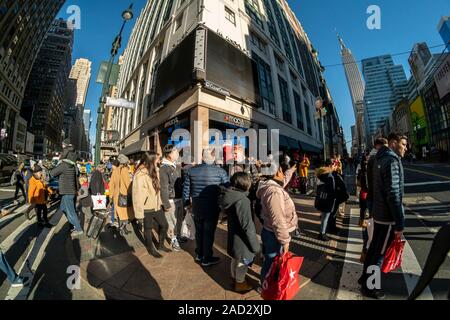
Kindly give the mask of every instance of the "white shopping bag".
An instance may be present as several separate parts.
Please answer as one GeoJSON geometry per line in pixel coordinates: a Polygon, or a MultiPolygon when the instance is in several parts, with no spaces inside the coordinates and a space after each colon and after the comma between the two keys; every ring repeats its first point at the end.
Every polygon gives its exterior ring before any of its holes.
{"type": "Polygon", "coordinates": [[[107,199],[105,195],[92,195],[93,209],[94,210],[106,210],[106,207],[107,199]]]}
{"type": "Polygon", "coordinates": [[[182,224],[181,232],[181,236],[187,238],[191,240],[194,240],[195,238],[195,226],[192,214],[190,210],[188,210],[182,224]]]}
{"type": "Polygon", "coordinates": [[[367,228],[368,236],[368,240],[366,246],[367,250],[368,249],[370,245],[373,238],[374,227],[374,223],[373,218],[369,218],[371,219],[368,219],[367,228]]]}

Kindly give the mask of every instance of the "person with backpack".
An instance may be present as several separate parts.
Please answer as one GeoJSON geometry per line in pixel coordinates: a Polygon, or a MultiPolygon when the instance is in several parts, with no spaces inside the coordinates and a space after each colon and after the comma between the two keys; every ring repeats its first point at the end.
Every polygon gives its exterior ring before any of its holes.
{"type": "Polygon", "coordinates": [[[330,216],[334,210],[335,206],[337,205],[336,196],[336,182],[333,173],[334,164],[331,159],[327,159],[323,166],[319,167],[316,171],[316,176],[318,179],[315,202],[315,208],[321,212],[321,221],[320,230],[319,234],[318,239],[322,241],[328,241],[330,240],[326,234],[328,221],[330,216]]]}
{"type": "Polygon", "coordinates": [[[15,185],[15,194],[14,199],[17,200],[18,198],[19,190],[21,191],[24,198],[25,202],[27,202],[26,193],[24,188],[24,184],[25,182],[23,174],[24,164],[22,163],[21,162],[17,170],[13,173],[11,181],[11,185],[15,185]]]}
{"type": "Polygon", "coordinates": [[[182,185],[181,180],[181,168],[176,163],[179,157],[178,150],[172,145],[165,145],[163,152],[164,156],[159,170],[161,190],[161,198],[164,212],[169,226],[168,231],[168,235],[171,241],[171,246],[174,251],[180,251],[181,249],[179,243],[180,235],[181,231],[179,222],[182,221],[183,215],[182,185]]]}
{"type": "Polygon", "coordinates": [[[251,290],[254,288],[246,281],[245,277],[249,267],[253,262],[255,256],[260,250],[260,245],[256,233],[256,228],[252,218],[251,203],[247,196],[252,183],[250,175],[244,172],[236,172],[231,179],[231,188],[226,188],[222,187],[221,206],[223,207],[228,218],[228,229],[227,252],[232,258],[231,263],[231,275],[234,281],[234,288],[236,292],[243,293],[251,290]]]}
{"type": "Polygon", "coordinates": [[[328,231],[331,233],[337,233],[338,231],[336,224],[338,209],[342,215],[344,211],[342,206],[349,198],[349,196],[344,180],[342,173],[341,174],[342,170],[335,164],[333,167],[333,171],[332,173],[335,179],[336,185],[336,205],[332,213],[329,218],[328,227],[328,231]]]}
{"type": "Polygon", "coordinates": [[[261,180],[258,185],[258,189],[256,195],[261,204],[261,213],[263,224],[263,228],[261,234],[263,245],[264,262],[261,271],[261,276],[260,280],[262,285],[273,261],[278,254],[288,252],[292,236],[298,227],[298,218],[295,205],[285,188],[296,167],[289,168],[289,164],[283,161],[283,157],[281,156],[278,163],[272,162],[270,166],[269,171],[263,170],[263,174],[267,176],[270,171],[271,175],[265,180],[261,180]]]}

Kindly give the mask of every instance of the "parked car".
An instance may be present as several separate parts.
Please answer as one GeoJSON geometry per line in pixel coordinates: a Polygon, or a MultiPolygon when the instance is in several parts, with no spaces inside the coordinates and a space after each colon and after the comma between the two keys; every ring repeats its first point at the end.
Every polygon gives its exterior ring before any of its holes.
{"type": "Polygon", "coordinates": [[[9,183],[12,175],[17,168],[18,166],[18,162],[17,158],[13,155],[7,154],[0,154],[0,183],[9,183]]]}

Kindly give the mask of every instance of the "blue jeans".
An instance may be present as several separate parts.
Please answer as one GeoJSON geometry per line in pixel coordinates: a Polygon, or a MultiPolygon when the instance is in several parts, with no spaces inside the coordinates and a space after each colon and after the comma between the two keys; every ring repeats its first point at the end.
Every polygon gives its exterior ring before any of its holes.
{"type": "Polygon", "coordinates": [[[10,265],[7,261],[5,256],[1,250],[0,253],[0,270],[4,272],[6,275],[10,283],[15,283],[19,278],[19,277],[15,271],[10,265]]]}
{"type": "Polygon", "coordinates": [[[83,231],[79,221],[79,218],[76,212],[75,207],[75,195],[62,195],[60,210],[64,212],[70,224],[74,226],[75,230],[79,232],[83,231]]]}
{"type": "Polygon", "coordinates": [[[264,228],[263,228],[261,233],[261,237],[263,245],[264,262],[261,271],[261,276],[260,280],[262,285],[267,274],[275,258],[280,252],[282,245],[278,241],[274,233],[264,228]]]}
{"type": "Polygon", "coordinates": [[[325,234],[327,230],[327,226],[330,218],[331,221],[330,215],[332,214],[331,212],[327,212],[327,213],[322,212],[321,217],[321,223],[320,230],[320,234],[325,234]]]}

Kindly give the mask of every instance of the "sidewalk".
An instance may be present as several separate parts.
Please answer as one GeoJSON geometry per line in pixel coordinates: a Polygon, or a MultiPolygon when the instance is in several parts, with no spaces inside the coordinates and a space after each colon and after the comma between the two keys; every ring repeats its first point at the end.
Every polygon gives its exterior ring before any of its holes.
{"type": "MultiPolygon", "coordinates": [[[[66,251],[72,264],[80,265],[82,281],[81,287],[83,292],[82,296],[91,299],[167,299],[176,300],[181,299],[204,300],[261,300],[260,296],[255,290],[243,295],[232,292],[233,285],[230,275],[230,259],[226,252],[227,233],[226,226],[220,224],[217,229],[214,248],[216,256],[222,259],[220,264],[207,268],[202,267],[194,261],[195,240],[182,245],[182,251],[165,254],[163,258],[157,259],[148,254],[142,242],[133,232],[125,237],[106,229],[97,241],[84,237],[74,240],[68,239],[66,243],[66,251]]],[[[300,230],[302,234],[300,239],[296,239],[291,242],[291,252],[304,257],[304,262],[300,272],[300,282],[302,287],[306,286],[309,282],[322,271],[329,261],[327,255],[332,254],[336,246],[334,239],[328,243],[317,240],[320,223],[320,215],[313,207],[314,197],[292,195],[299,215],[300,230]]],[[[249,273],[249,282],[256,286],[258,282],[262,261],[259,255],[249,273]]],[[[257,225],[258,232],[262,226],[257,225]]]]}

